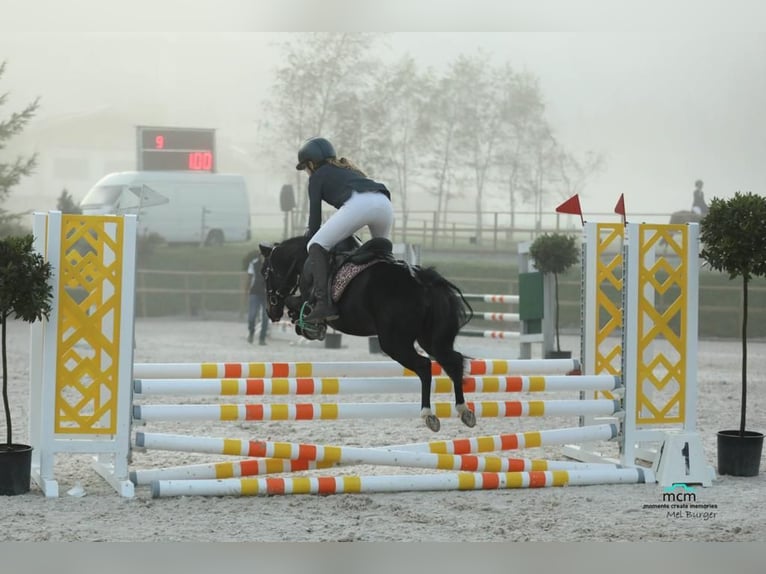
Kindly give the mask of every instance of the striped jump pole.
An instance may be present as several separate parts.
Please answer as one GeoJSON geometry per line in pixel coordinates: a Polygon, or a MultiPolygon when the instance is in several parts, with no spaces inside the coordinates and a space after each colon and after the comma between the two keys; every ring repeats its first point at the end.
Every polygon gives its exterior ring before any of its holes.
{"type": "MultiPolygon", "coordinates": [[[[393,361],[371,361],[369,362],[271,362],[225,363],[206,362],[198,363],[138,363],[134,365],[133,374],[134,379],[165,378],[263,378],[286,377],[323,377],[327,376],[348,377],[370,377],[415,376],[415,373],[393,361]]],[[[464,366],[464,374],[469,376],[486,375],[520,375],[563,374],[580,370],[580,362],[575,359],[466,359],[464,366]]],[[[432,376],[446,375],[439,364],[432,362],[432,376]]]]}
{"type": "MultiPolygon", "coordinates": [[[[255,421],[377,419],[416,418],[420,416],[421,406],[415,403],[300,403],[246,404],[205,405],[201,404],[133,405],[133,417],[135,421],[255,421]]],[[[467,401],[466,406],[478,417],[537,417],[546,416],[613,415],[620,410],[620,400],[600,399],[584,400],[518,401],[467,401]]],[[[431,407],[438,418],[459,418],[460,414],[452,403],[438,402],[431,407]]]]}
{"type": "Polygon", "coordinates": [[[653,473],[649,469],[631,468],[605,468],[596,469],[494,473],[455,472],[445,473],[409,475],[272,478],[236,478],[216,480],[162,480],[153,482],[151,488],[153,498],[173,496],[199,495],[206,496],[243,496],[297,494],[320,494],[468,490],[488,490],[582,485],[651,483],[655,481],[653,473]]]}
{"type": "Polygon", "coordinates": [[[386,447],[392,450],[427,452],[442,454],[461,454],[493,452],[561,445],[572,442],[609,441],[615,439],[618,433],[617,425],[612,423],[598,425],[533,431],[485,436],[394,445],[386,447]]]}
{"type": "MultiPolygon", "coordinates": [[[[231,478],[323,469],[340,466],[344,463],[338,463],[266,458],[252,458],[239,461],[229,461],[188,465],[151,469],[138,469],[130,473],[131,481],[137,486],[150,484],[156,480],[194,480],[231,478]]],[[[586,463],[574,461],[552,461],[540,459],[516,458],[509,458],[508,461],[512,461],[513,467],[523,471],[586,469],[597,469],[612,465],[601,463],[586,463]]]]}
{"type": "MultiPolygon", "coordinates": [[[[613,440],[617,435],[617,426],[613,423],[583,427],[576,427],[504,434],[467,438],[379,447],[373,447],[379,450],[392,450],[406,452],[422,452],[436,454],[471,454],[514,450],[566,444],[575,441],[613,440]]],[[[250,445],[260,442],[245,439],[204,437],[158,433],[136,432],[136,446],[140,448],[239,456],[256,456],[250,445]]]]}
{"type": "Polygon", "coordinates": [[[520,313],[510,313],[488,312],[477,312],[472,316],[477,319],[481,319],[489,321],[514,322],[518,322],[520,319],[520,313]]]}
{"type": "MultiPolygon", "coordinates": [[[[133,393],[144,395],[185,395],[259,396],[280,395],[345,395],[349,394],[420,393],[420,381],[412,377],[368,377],[364,378],[306,377],[302,378],[274,378],[270,379],[250,378],[214,379],[137,379],[133,381],[133,393]]],[[[499,393],[565,391],[617,391],[620,387],[620,378],[612,375],[571,376],[559,375],[543,376],[508,376],[504,377],[490,376],[466,377],[463,381],[463,392],[480,393],[499,393]]],[[[434,377],[432,384],[432,393],[453,393],[453,382],[447,377],[434,377]]]]}
{"type": "Polygon", "coordinates": [[[516,331],[507,331],[485,330],[477,331],[461,330],[458,336],[483,338],[500,339],[517,339],[521,337],[521,333],[516,331]]]}
{"type": "MultiPolygon", "coordinates": [[[[375,448],[381,450],[392,450],[408,452],[428,452],[436,454],[467,454],[493,452],[566,444],[573,441],[601,440],[606,441],[614,439],[617,435],[616,424],[604,424],[595,426],[520,432],[520,433],[408,444],[375,448]]],[[[254,458],[239,461],[207,463],[152,469],[139,469],[131,472],[131,481],[137,485],[149,484],[154,480],[187,479],[218,479],[328,468],[338,465],[333,462],[323,462],[270,458],[254,458]]],[[[143,448],[156,448],[189,452],[204,452],[209,454],[238,455],[249,452],[249,443],[240,439],[214,439],[146,433],[137,433],[136,442],[143,448]]],[[[537,459],[519,458],[524,470],[546,470],[580,468],[589,468],[598,463],[584,463],[569,461],[548,461],[537,459]]]]}
{"type": "MultiPolygon", "coordinates": [[[[459,336],[497,339],[508,340],[521,338],[521,331],[485,330],[472,330],[467,329],[459,331],[459,336]]],[[[489,295],[470,294],[463,296],[469,301],[490,303],[511,304],[518,304],[520,300],[519,295],[489,295]]],[[[491,321],[497,321],[519,323],[521,319],[519,313],[494,312],[475,312],[471,319],[491,321]]]]}
{"type": "MultiPolygon", "coordinates": [[[[224,444],[224,450],[234,447],[234,443],[239,443],[241,454],[245,449],[247,456],[307,461],[345,465],[376,465],[441,470],[456,470],[478,472],[512,472],[542,470],[560,470],[572,468],[584,468],[581,463],[572,464],[568,461],[551,461],[504,457],[493,455],[478,455],[468,454],[460,455],[399,451],[387,449],[265,441],[243,441],[233,440],[230,445],[224,444]]],[[[147,433],[137,433],[136,444],[144,448],[187,452],[210,453],[221,449],[221,439],[210,437],[197,437],[192,440],[188,436],[147,433]]]]}
{"type": "Polygon", "coordinates": [[[463,296],[467,301],[472,302],[498,303],[503,304],[518,304],[520,300],[519,295],[497,294],[464,294],[463,296]]]}
{"type": "Polygon", "coordinates": [[[337,463],[269,458],[250,458],[245,460],[195,464],[151,469],[137,469],[130,472],[130,480],[135,485],[147,485],[156,480],[183,479],[203,479],[226,478],[297,472],[319,469],[325,469],[339,466],[337,463]]]}

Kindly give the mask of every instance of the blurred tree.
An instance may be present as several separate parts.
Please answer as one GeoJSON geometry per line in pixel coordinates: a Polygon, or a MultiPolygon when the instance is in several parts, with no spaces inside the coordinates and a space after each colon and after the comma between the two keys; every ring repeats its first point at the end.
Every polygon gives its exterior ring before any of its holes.
{"type": "MultiPolygon", "coordinates": [[[[25,158],[19,157],[9,162],[5,162],[0,158],[0,205],[4,202],[10,194],[13,186],[17,185],[21,178],[32,173],[36,165],[36,155],[25,158]]],[[[0,152],[4,149],[11,138],[20,133],[34,115],[39,106],[39,97],[19,112],[11,112],[7,119],[0,117],[0,152]]],[[[0,237],[19,232],[18,221],[20,214],[10,214],[0,206],[0,237]]],[[[0,93],[0,108],[6,103],[9,93],[0,93]]],[[[0,80],[4,74],[6,62],[1,62],[0,67],[0,80]]]]}
{"type": "Polygon", "coordinates": [[[69,193],[65,187],[61,194],[57,199],[57,205],[56,209],[64,213],[79,214],[83,213],[81,209],[69,193]]]}
{"type": "Polygon", "coordinates": [[[479,53],[471,57],[460,56],[452,64],[439,83],[437,92],[432,100],[430,143],[436,178],[431,190],[437,197],[437,213],[441,223],[446,224],[449,198],[460,195],[459,189],[472,195],[476,217],[476,237],[480,242],[483,225],[481,218],[485,208],[486,199],[493,190],[493,183],[499,179],[507,184],[510,212],[513,220],[518,197],[534,204],[539,212],[545,188],[539,180],[550,172],[551,130],[544,116],[545,108],[537,80],[533,75],[516,73],[509,64],[493,67],[487,54],[479,53]]]}
{"type": "MultiPolygon", "coordinates": [[[[290,35],[282,44],[283,58],[275,72],[275,80],[266,107],[271,138],[265,138],[259,155],[271,155],[294,174],[296,189],[305,189],[305,178],[293,170],[296,151],[305,138],[317,135],[328,137],[341,155],[348,156],[373,176],[389,184],[396,197],[394,203],[403,220],[396,227],[407,229],[415,189],[422,189],[435,197],[434,229],[447,224],[450,201],[464,195],[472,200],[475,207],[477,239],[481,237],[482,217],[489,196],[507,197],[512,227],[520,203],[531,204],[540,226],[546,197],[583,189],[589,177],[603,167],[603,157],[593,153],[580,160],[561,146],[545,116],[544,99],[536,75],[516,72],[508,62],[494,67],[489,54],[459,55],[444,71],[420,70],[415,59],[408,55],[386,66],[373,56],[385,34],[357,33],[313,33],[290,35]]],[[[306,223],[307,194],[298,192],[296,209],[292,211],[294,229],[306,223]]]]}
{"type": "Polygon", "coordinates": [[[499,77],[502,90],[501,103],[502,115],[498,127],[502,134],[498,149],[498,163],[500,177],[506,187],[510,217],[510,226],[515,228],[515,218],[517,207],[517,200],[524,200],[521,188],[522,177],[529,171],[529,160],[528,149],[538,133],[542,133],[546,122],[544,115],[545,107],[538,79],[530,73],[516,73],[508,63],[499,77]]]}
{"type": "MultiPolygon", "coordinates": [[[[358,33],[302,33],[293,35],[281,45],[284,54],[282,62],[275,69],[275,79],[266,107],[270,117],[269,125],[273,132],[275,144],[269,147],[270,152],[291,168],[295,166],[297,151],[301,143],[309,137],[320,135],[331,140],[339,152],[353,160],[361,147],[361,115],[359,105],[371,79],[378,69],[371,56],[378,34],[358,33]]],[[[298,193],[298,209],[293,212],[297,217],[306,217],[307,197],[305,193],[298,193]]],[[[296,190],[306,186],[296,171],[295,176],[296,190]]]]}
{"type": "Polygon", "coordinates": [[[602,154],[591,151],[586,152],[580,160],[574,154],[561,149],[555,161],[560,183],[561,181],[560,193],[561,199],[565,199],[577,194],[582,194],[585,187],[589,179],[594,175],[602,171],[605,167],[605,160],[602,154]]]}
{"type": "Polygon", "coordinates": [[[436,217],[442,224],[446,223],[449,199],[456,197],[459,193],[460,186],[454,185],[457,178],[460,165],[458,161],[461,157],[462,151],[459,146],[460,117],[465,107],[464,99],[468,96],[461,88],[460,79],[455,73],[454,63],[444,75],[432,82],[433,90],[425,116],[428,146],[426,152],[428,160],[428,167],[433,177],[433,183],[426,183],[426,190],[436,197],[436,217]]]}
{"type": "Polygon", "coordinates": [[[500,127],[502,120],[501,76],[503,71],[487,65],[490,56],[480,52],[471,57],[463,56],[457,59],[452,72],[458,82],[459,88],[463,93],[462,104],[462,112],[459,116],[458,142],[462,151],[462,159],[472,179],[474,194],[474,206],[476,217],[476,227],[475,234],[477,242],[481,243],[483,226],[482,217],[484,206],[484,198],[490,172],[495,167],[497,158],[496,153],[502,134],[500,127]]]}
{"type": "Polygon", "coordinates": [[[557,159],[562,152],[550,126],[546,123],[533,125],[527,132],[526,136],[525,158],[522,164],[521,175],[519,182],[519,188],[525,201],[532,204],[535,217],[535,227],[539,230],[542,226],[542,218],[544,199],[549,193],[552,185],[559,182],[556,166],[557,159]]]}
{"type": "MultiPolygon", "coordinates": [[[[371,165],[380,179],[389,183],[396,192],[396,209],[402,212],[402,229],[407,230],[409,211],[409,190],[423,163],[422,153],[428,133],[425,115],[432,89],[429,76],[420,72],[414,59],[410,56],[405,56],[378,76],[366,101],[365,111],[366,123],[363,160],[365,165],[371,165]]],[[[403,239],[406,243],[406,234],[403,239]]]]}

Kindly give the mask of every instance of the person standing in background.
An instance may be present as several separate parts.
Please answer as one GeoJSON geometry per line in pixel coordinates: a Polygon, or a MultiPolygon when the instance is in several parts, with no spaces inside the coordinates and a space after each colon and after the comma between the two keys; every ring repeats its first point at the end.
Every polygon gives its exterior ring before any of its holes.
{"type": "Polygon", "coordinates": [[[260,310],[261,324],[259,334],[259,345],[266,345],[266,336],[269,323],[266,306],[266,293],[265,280],[261,273],[261,269],[263,261],[263,257],[260,251],[253,251],[246,257],[246,292],[248,299],[248,318],[247,322],[248,330],[247,342],[252,343],[254,339],[256,320],[260,310]]]}

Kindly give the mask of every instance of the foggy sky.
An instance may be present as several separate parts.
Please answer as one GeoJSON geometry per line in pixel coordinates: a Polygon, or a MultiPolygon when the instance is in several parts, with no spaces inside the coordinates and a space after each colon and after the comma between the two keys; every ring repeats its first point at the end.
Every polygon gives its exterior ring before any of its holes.
{"type": "MultiPolygon", "coordinates": [[[[383,14],[388,30],[419,28],[424,31],[391,33],[386,60],[410,53],[421,64],[440,68],[460,53],[489,52],[496,63],[506,62],[539,76],[550,122],[563,146],[576,152],[597,151],[607,157],[607,170],[593,179],[581,199],[586,212],[611,211],[620,193],[625,193],[628,212],[665,212],[690,208],[694,179],[704,179],[706,196],[728,197],[738,190],[766,193],[766,112],[766,37],[756,26],[766,12],[758,2],[670,2],[657,19],[647,12],[614,11],[611,23],[592,19],[604,6],[585,1],[578,12],[572,8],[578,2],[496,3],[493,10],[507,17],[506,32],[460,32],[457,24],[438,27],[440,1],[409,2],[408,16],[383,14]]],[[[280,35],[267,28],[297,31],[342,20],[341,27],[354,21],[346,11],[353,2],[324,2],[325,11],[315,14],[316,2],[285,0],[279,3],[224,0],[215,3],[135,0],[130,13],[108,19],[99,12],[107,3],[113,10],[118,3],[79,0],[57,3],[31,0],[1,4],[0,59],[8,62],[0,90],[11,92],[10,102],[0,113],[18,109],[37,95],[41,96],[39,119],[84,112],[106,106],[157,105],[164,107],[170,124],[213,127],[235,138],[252,139],[262,116],[259,105],[266,93],[280,35]],[[48,5],[44,22],[29,20],[42,4],[48,5]]],[[[490,3],[479,0],[461,21],[487,31],[501,28],[502,22],[479,8],[490,3]]],[[[355,16],[363,23],[382,23],[369,9],[355,16]]],[[[394,0],[394,13],[404,5],[394,0]]]]}

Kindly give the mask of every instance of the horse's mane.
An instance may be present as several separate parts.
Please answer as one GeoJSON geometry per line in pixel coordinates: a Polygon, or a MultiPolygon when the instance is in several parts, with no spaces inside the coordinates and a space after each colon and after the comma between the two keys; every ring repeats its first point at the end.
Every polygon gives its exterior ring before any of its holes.
{"type": "Polygon", "coordinates": [[[306,249],[308,242],[308,238],[303,235],[289,238],[281,242],[276,245],[283,256],[289,259],[297,259],[302,257],[305,258],[307,254],[306,249]]]}

